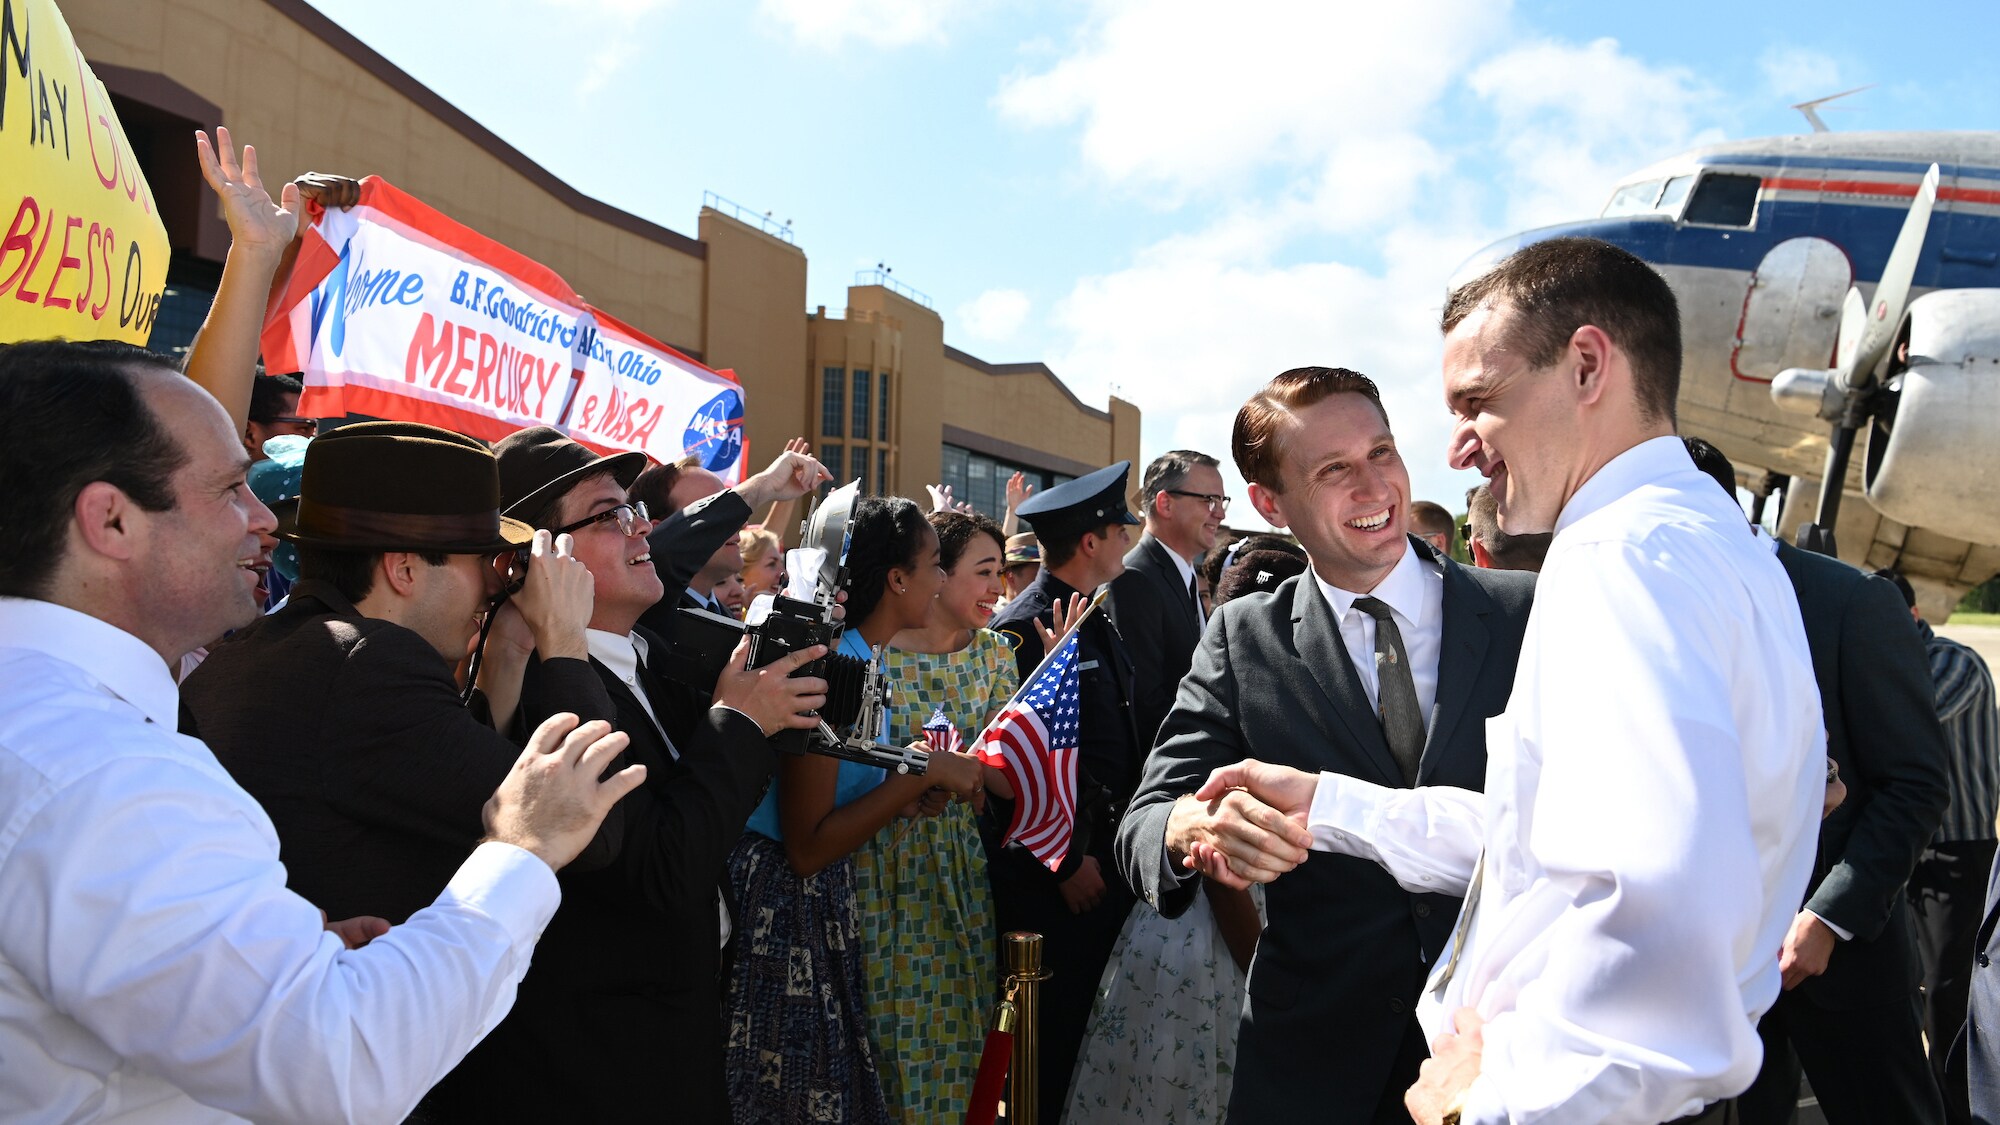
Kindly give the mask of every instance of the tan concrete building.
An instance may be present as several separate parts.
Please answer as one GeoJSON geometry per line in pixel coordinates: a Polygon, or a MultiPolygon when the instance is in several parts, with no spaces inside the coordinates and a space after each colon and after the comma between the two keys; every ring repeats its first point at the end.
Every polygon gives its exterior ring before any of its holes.
{"type": "Polygon", "coordinates": [[[805,435],[844,476],[860,476],[868,489],[922,497],[924,484],[943,481],[988,512],[998,513],[1006,475],[1021,468],[1043,487],[1110,462],[1139,456],[1138,408],[1114,397],[1104,410],[1082,403],[1044,364],[991,364],[946,345],[943,318],[906,290],[885,284],[851,286],[844,316],[806,310],[807,257],[788,232],[715,201],[700,210],[694,238],[583,196],[301,0],[58,0],[77,42],[110,92],[155,194],[173,249],[168,291],[151,344],[162,351],[186,345],[205,312],[228,244],[227,230],[198,173],[190,133],[220,124],[257,148],[268,183],[309,170],[381,176],[449,216],[548,265],[598,306],[713,367],[734,369],[744,385],[752,462],[762,462],[792,436],[805,435]]]}

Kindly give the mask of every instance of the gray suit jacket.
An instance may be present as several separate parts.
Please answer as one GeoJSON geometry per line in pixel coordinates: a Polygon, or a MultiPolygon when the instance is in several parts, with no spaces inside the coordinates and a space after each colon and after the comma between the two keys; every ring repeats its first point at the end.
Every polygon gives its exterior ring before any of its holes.
{"type": "MultiPolygon", "coordinates": [[[[1351,857],[1318,853],[1266,889],[1267,924],[1252,965],[1229,1116],[1232,1121],[1293,1120],[1368,1123],[1413,1023],[1416,997],[1459,912],[1456,897],[1406,892],[1377,864],[1351,857]]],[[[1313,771],[1331,770],[1396,787],[1402,778],[1341,638],[1333,611],[1308,572],[1266,593],[1230,601],[1211,620],[1116,839],[1118,867],[1140,896],[1171,917],[1188,908],[1198,881],[1176,882],[1166,873],[1164,836],[1171,805],[1222,765],[1251,757],[1313,771]]],[[[1535,583],[1531,574],[1466,569],[1419,544],[1444,569],[1444,621],[1437,693],[1418,783],[1484,789],[1486,719],[1505,710],[1535,583]]]]}

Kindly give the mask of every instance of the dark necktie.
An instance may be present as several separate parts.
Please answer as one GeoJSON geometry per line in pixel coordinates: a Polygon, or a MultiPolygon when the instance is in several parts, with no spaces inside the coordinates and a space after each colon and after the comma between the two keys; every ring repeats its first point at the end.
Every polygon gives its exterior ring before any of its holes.
{"type": "Polygon", "coordinates": [[[1375,619],[1375,653],[1378,682],[1378,713],[1388,745],[1402,773],[1405,785],[1415,785],[1425,737],[1425,725],[1402,637],[1387,604],[1371,596],[1355,599],[1354,607],[1375,619]]]}
{"type": "Polygon", "coordinates": [[[1196,577],[1190,576],[1187,586],[1188,604],[1195,620],[1198,625],[1204,623],[1196,577]]]}

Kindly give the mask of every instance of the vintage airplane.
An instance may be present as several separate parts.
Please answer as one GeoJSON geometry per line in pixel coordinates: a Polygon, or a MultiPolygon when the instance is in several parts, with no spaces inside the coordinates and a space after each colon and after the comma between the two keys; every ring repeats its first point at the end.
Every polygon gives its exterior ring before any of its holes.
{"type": "Polygon", "coordinates": [[[2000,132],[1818,133],[1705,146],[1637,172],[1615,187],[1599,218],[1530,231],[1489,246],[1461,265],[1451,284],[1467,281],[1519,246],[1559,235],[1588,235],[1622,245],[1658,268],[1680,297],[1685,355],[1679,406],[1680,432],[1711,440],[1736,463],[1759,516],[1770,493],[1782,492],[1779,528],[1829,550],[1837,517],[1839,557],[1872,568],[1897,565],[1915,584],[1927,616],[1938,621],[1967,589],[2000,572],[2000,132]],[[1864,438],[1863,456],[1849,458],[1857,433],[1864,438]]]}

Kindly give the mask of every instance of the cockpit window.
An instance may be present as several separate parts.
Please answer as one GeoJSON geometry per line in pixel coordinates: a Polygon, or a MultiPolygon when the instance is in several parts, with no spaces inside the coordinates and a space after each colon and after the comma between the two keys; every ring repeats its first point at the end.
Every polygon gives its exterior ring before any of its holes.
{"type": "Polygon", "coordinates": [[[1600,216],[1605,218],[1648,213],[1653,209],[1653,203],[1659,192],[1661,180],[1651,180],[1618,187],[1600,216]]]}
{"type": "Polygon", "coordinates": [[[1704,176],[1694,192],[1683,217],[1683,222],[1697,224],[1748,228],[1752,225],[1761,179],[1754,175],[1716,173],[1704,176]]]}
{"type": "Polygon", "coordinates": [[[1671,216],[1678,212],[1695,180],[1695,175],[1689,174],[1672,177],[1666,183],[1661,196],[1656,206],[1656,210],[1671,216]]]}

